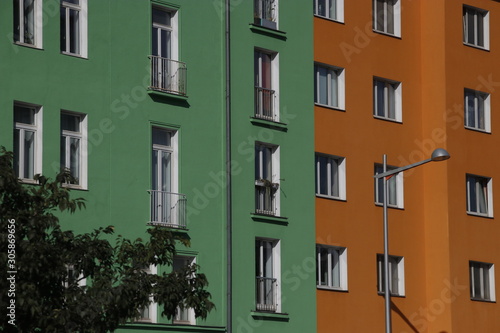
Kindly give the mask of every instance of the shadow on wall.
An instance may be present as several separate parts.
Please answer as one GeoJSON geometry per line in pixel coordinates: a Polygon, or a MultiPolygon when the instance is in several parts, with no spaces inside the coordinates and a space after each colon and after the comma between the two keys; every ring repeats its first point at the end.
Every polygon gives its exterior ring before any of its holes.
{"type": "MultiPolygon", "coordinates": [[[[392,311],[401,317],[403,320],[408,326],[408,328],[412,331],[410,332],[419,333],[421,332],[412,322],[406,315],[402,313],[400,309],[391,301],[391,307],[392,311]]],[[[441,331],[438,333],[449,333],[446,331],[441,331]]]]}

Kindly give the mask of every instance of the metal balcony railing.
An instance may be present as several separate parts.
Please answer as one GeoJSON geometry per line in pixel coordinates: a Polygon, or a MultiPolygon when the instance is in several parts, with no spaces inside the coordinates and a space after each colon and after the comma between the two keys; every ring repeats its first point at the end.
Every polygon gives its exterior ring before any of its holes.
{"type": "Polygon", "coordinates": [[[270,182],[266,180],[255,180],[256,198],[256,214],[270,215],[274,216],[276,213],[276,204],[275,195],[278,188],[279,184],[270,182]]]}
{"type": "Polygon", "coordinates": [[[275,114],[275,106],[274,108],[275,100],[275,90],[259,87],[255,87],[255,117],[273,121],[276,119],[275,114]]]}
{"type": "Polygon", "coordinates": [[[149,224],[156,225],[169,226],[167,227],[186,229],[186,204],[187,200],[185,195],[176,193],[154,190],[150,190],[150,206],[151,210],[150,215],[150,220],[149,224]]]}
{"type": "Polygon", "coordinates": [[[187,68],[185,63],[157,56],[150,56],[151,64],[151,89],[175,94],[182,95],[187,95],[187,68]]]}
{"type": "Polygon", "coordinates": [[[260,25],[265,26],[269,28],[276,29],[276,23],[277,19],[276,12],[276,0],[254,0],[254,14],[255,22],[253,23],[260,25]]]}
{"type": "Polygon", "coordinates": [[[277,311],[277,278],[260,277],[256,277],[256,309],[259,311],[264,311],[273,312],[277,311]]]}

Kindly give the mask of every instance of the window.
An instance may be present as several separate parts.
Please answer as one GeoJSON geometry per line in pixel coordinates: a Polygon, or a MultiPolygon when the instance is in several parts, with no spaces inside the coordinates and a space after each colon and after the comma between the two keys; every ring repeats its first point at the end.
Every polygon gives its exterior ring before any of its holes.
{"type": "Polygon", "coordinates": [[[315,103],[318,104],[341,109],[345,109],[345,84],[344,69],[335,67],[326,66],[315,64],[314,76],[315,98],[315,103]]]}
{"type": "Polygon", "coordinates": [[[73,113],[63,112],[61,115],[61,131],[60,154],[60,161],[61,169],[68,169],[70,173],[75,179],[70,185],[75,185],[76,187],[87,188],[87,143],[86,139],[87,127],[87,119],[85,115],[73,113]]]}
{"type": "Polygon", "coordinates": [[[14,0],[14,16],[13,20],[14,26],[13,28],[14,42],[22,44],[29,45],[39,48],[42,48],[42,0],[14,0]]]}
{"type": "Polygon", "coordinates": [[[337,247],[321,245],[316,245],[317,266],[316,279],[318,288],[326,288],[342,290],[347,290],[347,249],[342,247],[337,247]]]}
{"type": "Polygon", "coordinates": [[[18,178],[25,181],[33,181],[34,175],[42,173],[42,124],[41,107],[27,104],[17,103],[14,106],[14,169],[18,178]]]}
{"type": "Polygon", "coordinates": [[[373,27],[375,31],[400,37],[401,35],[401,11],[400,0],[373,0],[373,27]]]}
{"type": "Polygon", "coordinates": [[[177,131],[154,127],[152,131],[152,187],[150,191],[151,199],[151,215],[150,224],[154,224],[163,225],[176,228],[186,228],[186,199],[185,195],[177,193],[178,189],[178,170],[177,131]]]}
{"type": "Polygon", "coordinates": [[[314,0],[314,14],[322,17],[330,19],[335,21],[344,22],[344,0],[314,0]]]}
{"type": "Polygon", "coordinates": [[[67,288],[73,285],[75,285],[81,288],[86,286],[86,279],[84,276],[82,271],[79,271],[75,270],[75,266],[73,265],[67,265],[66,267],[67,273],[66,278],[67,276],[65,283],[64,281],[64,286],[67,288]]]}
{"type": "Polygon", "coordinates": [[[152,43],[151,66],[151,89],[182,95],[187,95],[187,68],[185,63],[178,61],[179,57],[178,42],[178,15],[177,11],[172,10],[156,6],[152,6],[152,43]]]}
{"type": "Polygon", "coordinates": [[[254,0],[254,23],[258,25],[272,29],[277,29],[278,17],[278,0],[254,0]]]}
{"type": "Polygon", "coordinates": [[[494,265],[486,263],[473,261],[469,261],[470,275],[470,286],[471,298],[472,300],[495,301],[495,284],[494,269],[494,265]]]}
{"type": "Polygon", "coordinates": [[[467,199],[467,211],[469,214],[480,215],[489,217],[493,216],[492,178],[483,177],[467,174],[466,177],[467,199]]]}
{"type": "Polygon", "coordinates": [[[463,8],[463,42],[467,45],[475,46],[480,48],[489,49],[489,12],[481,9],[464,5],[463,8]]]}
{"type": "Polygon", "coordinates": [[[279,85],[278,78],[278,55],[275,53],[259,50],[254,50],[254,65],[255,87],[255,117],[272,121],[279,121],[279,101],[277,89],[279,85]]]}
{"type": "Polygon", "coordinates": [[[465,127],[469,128],[483,131],[490,132],[491,129],[490,124],[490,95],[486,93],[481,92],[468,89],[464,89],[464,117],[465,127]]]}
{"type": "Polygon", "coordinates": [[[255,179],[256,201],[256,213],[268,215],[279,215],[279,147],[268,145],[261,143],[256,143],[255,148],[255,179]]]}
{"type": "Polygon", "coordinates": [[[402,120],[402,92],[401,83],[394,81],[378,78],[374,78],[373,84],[374,90],[374,117],[401,122],[402,120]]]}
{"type": "Polygon", "coordinates": [[[325,196],[345,200],[346,196],[346,181],[345,162],[345,158],[341,157],[320,154],[316,154],[315,160],[316,182],[316,194],[320,196],[325,196]]]}
{"type": "Polygon", "coordinates": [[[60,46],[61,52],[74,55],[79,55],[83,57],[87,57],[87,0],[61,0],[60,15],[60,46]]]}
{"type": "MultiPolygon", "coordinates": [[[[388,189],[387,193],[388,201],[388,206],[396,208],[403,208],[403,173],[401,172],[387,179],[387,185],[388,189]]],[[[378,178],[380,179],[375,179],[375,204],[384,204],[383,187],[383,178],[378,178]]],[[[375,174],[383,173],[383,165],[379,164],[375,164],[375,174]]],[[[397,167],[388,166],[387,169],[388,171],[396,168],[397,167]]]]}
{"type": "MultiPolygon", "coordinates": [[[[389,265],[389,284],[390,294],[394,296],[405,296],[404,271],[404,257],[393,256],[389,255],[388,261],[389,265]]],[[[385,293],[384,278],[385,280],[384,259],[384,254],[377,254],[378,288],[378,293],[385,293]]]]}
{"type": "MultiPolygon", "coordinates": [[[[178,307],[176,315],[173,321],[174,324],[182,324],[195,325],[196,323],[194,309],[190,308],[186,308],[182,309],[178,307]]],[[[173,259],[173,271],[178,272],[182,270],[185,266],[191,266],[195,264],[196,258],[191,256],[185,256],[175,255],[173,259]]]]}
{"type": "MultiPolygon", "coordinates": [[[[144,322],[156,323],[157,321],[157,303],[155,303],[152,296],[150,298],[150,304],[140,310],[140,315],[137,321],[144,322]]],[[[148,274],[157,274],[157,266],[153,265],[151,265],[146,268],[144,268],[144,272],[148,274]]]]}
{"type": "Polygon", "coordinates": [[[256,239],[255,245],[256,271],[256,307],[257,311],[276,312],[280,312],[281,308],[280,299],[280,244],[278,240],[264,239],[256,239]]]}

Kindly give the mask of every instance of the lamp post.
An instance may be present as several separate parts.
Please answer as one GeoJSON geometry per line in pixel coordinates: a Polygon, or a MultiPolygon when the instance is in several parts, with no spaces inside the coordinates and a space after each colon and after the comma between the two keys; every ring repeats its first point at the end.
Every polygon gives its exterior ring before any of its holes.
{"type": "Polygon", "coordinates": [[[388,253],[388,209],[387,198],[388,194],[387,187],[387,181],[389,176],[392,176],[398,173],[424,164],[433,161],[443,161],[449,159],[450,155],[445,149],[437,148],[432,152],[431,158],[408,165],[387,171],[387,155],[383,154],[383,172],[374,176],[375,179],[383,178],[383,217],[384,251],[384,286],[385,308],[385,321],[386,333],[392,333],[390,303],[389,272],[388,253]]]}

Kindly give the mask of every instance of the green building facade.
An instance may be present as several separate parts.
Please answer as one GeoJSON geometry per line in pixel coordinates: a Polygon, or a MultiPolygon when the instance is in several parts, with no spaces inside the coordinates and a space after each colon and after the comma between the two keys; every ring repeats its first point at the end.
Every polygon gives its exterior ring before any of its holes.
{"type": "Polygon", "coordinates": [[[85,198],[87,208],[75,214],[60,216],[63,226],[76,232],[88,232],[101,226],[114,225],[116,232],[128,238],[145,237],[149,225],[160,225],[184,234],[191,239],[191,247],[178,249],[177,265],[196,261],[210,282],[209,289],[216,307],[205,320],[195,319],[191,311],[183,311],[173,322],[161,317],[154,304],[143,312],[143,320],[124,327],[117,331],[220,332],[312,332],[316,330],[315,296],[314,181],[313,157],[312,16],[309,1],[190,0],[17,0],[0,2],[0,88],[0,144],[15,152],[15,167],[20,179],[29,185],[37,172],[53,178],[62,166],[70,169],[77,181],[71,185],[73,196],[85,198]]]}

